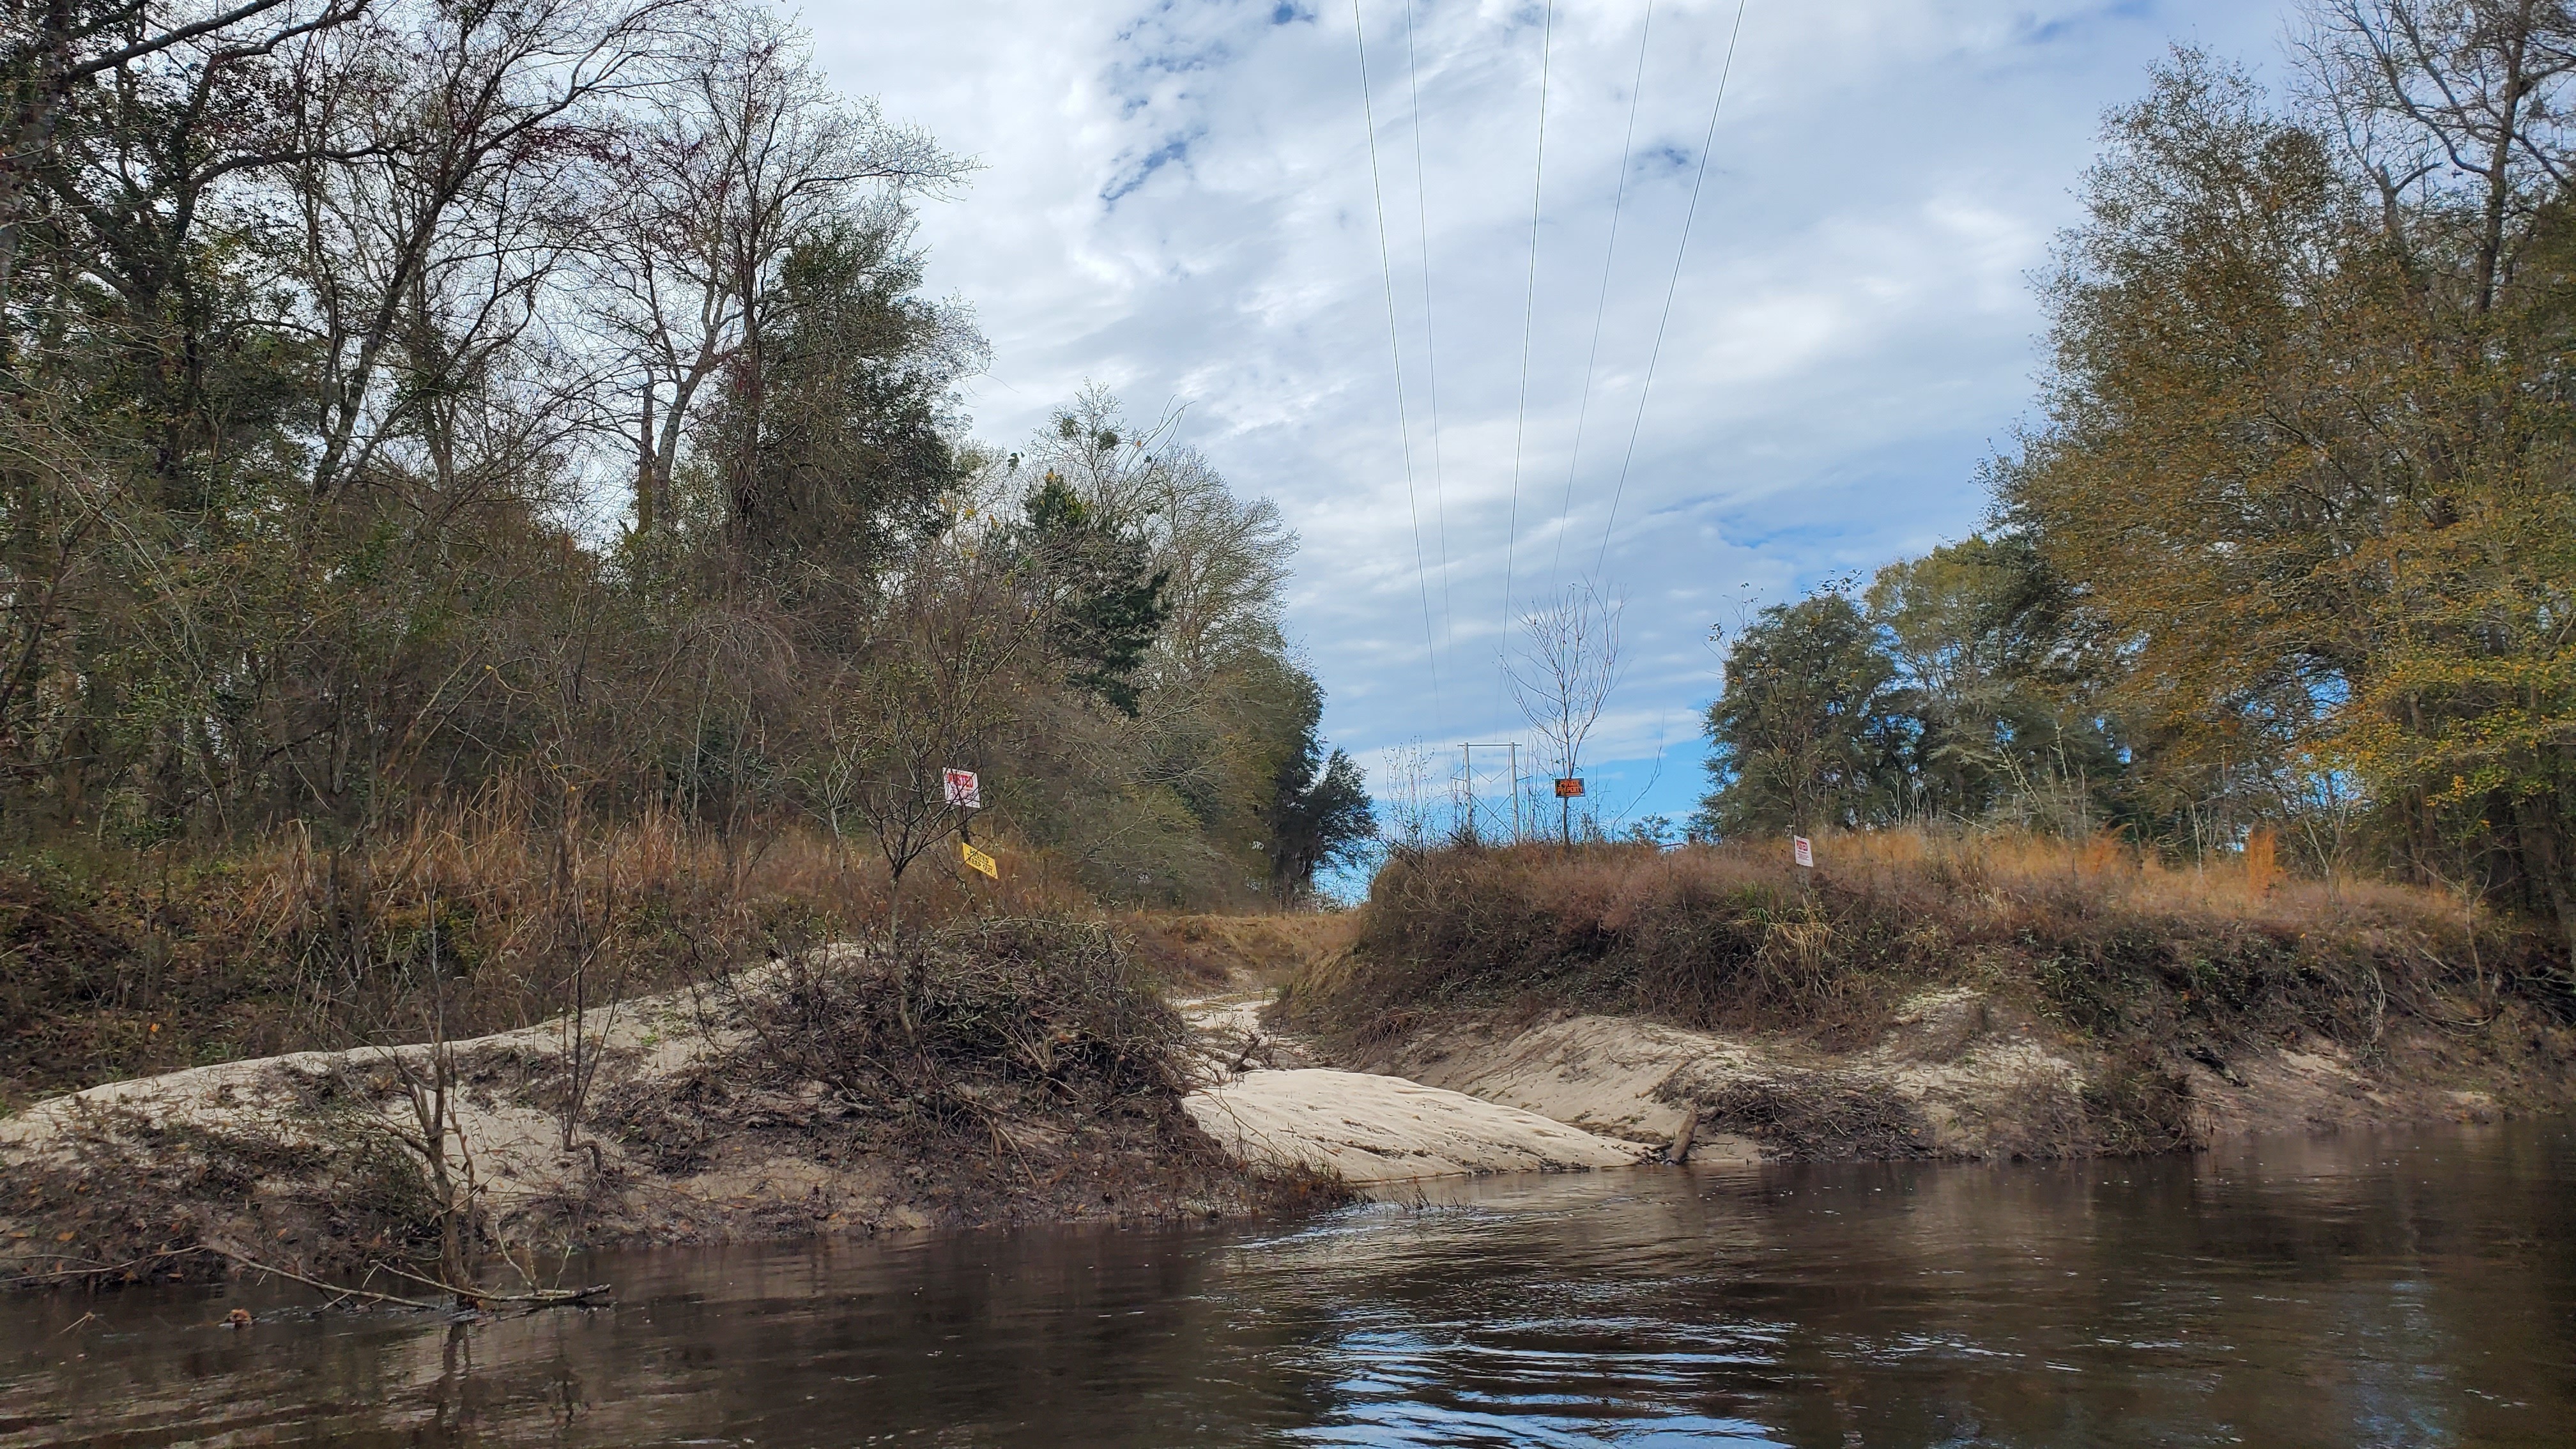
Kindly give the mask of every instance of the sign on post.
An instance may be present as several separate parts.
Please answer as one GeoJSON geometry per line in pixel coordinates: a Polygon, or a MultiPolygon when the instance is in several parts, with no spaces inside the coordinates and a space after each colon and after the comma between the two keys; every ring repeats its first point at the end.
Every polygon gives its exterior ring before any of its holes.
{"type": "Polygon", "coordinates": [[[1562,799],[1578,798],[1584,796],[1584,781],[1580,778],[1559,778],[1554,781],[1555,793],[1556,797],[1562,799]]]}
{"type": "Polygon", "coordinates": [[[979,850],[971,844],[961,842],[962,860],[966,866],[981,873],[994,880],[998,881],[998,864],[995,858],[979,850]]]}
{"type": "Polygon", "coordinates": [[[980,786],[977,774],[971,770],[947,769],[944,773],[945,800],[948,805],[970,810],[981,808],[980,786]]]}
{"type": "Polygon", "coordinates": [[[1796,864],[1801,867],[1812,868],[1814,864],[1812,846],[1809,838],[1802,836],[1793,836],[1793,852],[1796,864]]]}

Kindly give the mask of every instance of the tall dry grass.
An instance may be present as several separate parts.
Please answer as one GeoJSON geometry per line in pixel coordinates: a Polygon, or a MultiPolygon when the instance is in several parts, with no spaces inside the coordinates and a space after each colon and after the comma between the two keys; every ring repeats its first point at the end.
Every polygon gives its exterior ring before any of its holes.
{"type": "Polygon", "coordinates": [[[1640,1013],[1694,1026],[1809,1031],[1830,1040],[1875,1032],[1898,999],[1928,983],[1968,982],[2013,995],[2078,1030],[2189,1041],[2317,1031],[2367,1045],[2398,1015],[2465,1028],[2494,1018],[2509,998],[2567,1010],[2566,971],[2537,936],[2459,899],[2394,884],[2289,880],[2260,851],[2210,868],[2175,868],[2113,840],[1887,831],[1820,838],[1814,871],[1797,868],[1785,842],[1663,851],[1625,846],[1443,850],[1394,861],[1376,878],[1353,953],[1299,979],[1291,1005],[1318,1025],[1362,1039],[1399,1034],[1446,1011],[1561,1007],[1640,1013]]]}
{"type": "MultiPolygon", "coordinates": [[[[0,866],[0,1104],[100,1081],[273,1052],[495,1031],[543,1020],[574,1005],[665,988],[772,953],[882,929],[890,899],[886,868],[859,843],[796,826],[717,832],[660,812],[602,820],[521,784],[503,784],[375,835],[336,844],[295,826],[219,854],[83,855],[71,850],[23,852],[0,866]]],[[[927,927],[967,913],[1058,914],[1090,908],[1068,873],[1043,856],[990,842],[1007,863],[998,885],[934,854],[904,878],[902,922],[927,927]]]]}
{"type": "MultiPolygon", "coordinates": [[[[2109,833],[2081,839],[2021,832],[1938,833],[1911,828],[1826,835],[1815,841],[1819,878],[1888,883],[1901,876],[1930,876],[1971,885],[1999,886],[2015,896],[2044,896],[2073,885],[2086,905],[2176,916],[2268,921],[2302,928],[2402,921],[2431,925],[2447,922],[2488,934],[2511,930],[2474,899],[2372,878],[2305,879],[2288,876],[2270,831],[2256,830],[2241,853],[2180,866],[2109,833]]],[[[1711,853],[1790,864],[1788,847],[1727,847],[1711,853]]]]}

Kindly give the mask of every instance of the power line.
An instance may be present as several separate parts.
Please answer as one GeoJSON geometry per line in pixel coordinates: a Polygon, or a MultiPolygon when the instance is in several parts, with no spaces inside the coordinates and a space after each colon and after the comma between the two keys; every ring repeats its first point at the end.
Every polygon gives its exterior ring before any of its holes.
{"type": "Polygon", "coordinates": [[[1642,76],[1651,34],[1652,0],[1648,0],[1644,13],[1637,63],[1632,83],[1631,107],[1619,157],[1619,172],[1592,334],[1577,419],[1550,577],[1560,574],[1564,540],[1571,527],[1571,509],[1588,407],[1615,258],[1615,248],[1636,118],[1642,93],[1642,76]]]}
{"type": "Polygon", "coordinates": [[[1425,352],[1434,464],[1435,516],[1442,585],[1441,615],[1443,645],[1454,649],[1454,627],[1450,596],[1450,566],[1446,546],[1445,507],[1445,473],[1442,451],[1436,365],[1436,336],[1433,326],[1431,271],[1427,219],[1427,176],[1422,149],[1422,112],[1419,98],[1414,3],[1406,0],[1407,76],[1413,114],[1413,142],[1417,171],[1417,216],[1422,266],[1422,288],[1425,311],[1425,352]]]}
{"type": "Polygon", "coordinates": [[[1510,619],[1511,591],[1517,534],[1517,510],[1534,320],[1536,270],[1543,184],[1544,141],[1552,47],[1553,0],[1548,0],[1543,27],[1541,84],[1533,180],[1532,220],[1527,289],[1525,300],[1524,343],[1515,431],[1511,501],[1507,524],[1507,551],[1502,603],[1502,630],[1498,638],[1496,708],[1499,713],[1510,619]]]}
{"type": "Polygon", "coordinates": [[[1652,351],[1641,389],[1636,412],[1596,560],[1594,576],[1600,575],[1634,452],[1675,295],[1729,77],[1747,0],[1739,1],[1700,158],[1652,351]]]}
{"type": "Polygon", "coordinates": [[[1430,685],[1434,696],[1435,726],[1442,713],[1437,675],[1437,646],[1434,638],[1415,483],[1410,452],[1408,412],[1404,392],[1400,344],[1392,282],[1391,252],[1388,245],[1374,127],[1372,102],[1366,67],[1364,31],[1359,0],[1352,0],[1356,43],[1382,265],[1403,461],[1417,561],[1417,579],[1421,592],[1430,685]]]}

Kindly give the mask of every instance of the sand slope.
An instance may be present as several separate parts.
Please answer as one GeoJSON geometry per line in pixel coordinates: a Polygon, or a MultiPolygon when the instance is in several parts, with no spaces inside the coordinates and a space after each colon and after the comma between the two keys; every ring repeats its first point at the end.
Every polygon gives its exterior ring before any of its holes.
{"type": "MultiPolygon", "coordinates": [[[[1922,1156],[1970,1159],[2082,1155],[2119,1146],[2102,1142],[2101,1095],[2122,1064],[2014,1014],[1971,988],[1927,989],[1902,1005],[1881,1038],[1837,1052],[1794,1037],[1691,1030],[1630,1017],[1566,1013],[1531,1021],[1458,1018],[1364,1052],[1349,1063],[1527,1111],[1597,1134],[1648,1144],[1667,1143],[1690,1108],[1700,1111],[1694,1160],[1922,1156]]],[[[2394,1120],[2484,1120],[2496,1114],[2496,1100],[2479,1086],[2405,1079],[2368,1070],[2332,1044],[2309,1038],[2296,1044],[2251,1043],[2179,1063],[2186,1141],[2202,1143],[2244,1133],[2338,1129],[2394,1120]]]]}
{"type": "Polygon", "coordinates": [[[1356,1186],[1451,1175],[1530,1170],[1573,1170],[1637,1165],[1643,1155],[1636,1144],[1605,1138],[1525,1110],[1391,1076],[1318,1068],[1255,1071],[1190,1095],[1183,1103],[1193,1118],[1236,1159],[1257,1165],[1304,1168],[1331,1173],[1356,1186]]]}

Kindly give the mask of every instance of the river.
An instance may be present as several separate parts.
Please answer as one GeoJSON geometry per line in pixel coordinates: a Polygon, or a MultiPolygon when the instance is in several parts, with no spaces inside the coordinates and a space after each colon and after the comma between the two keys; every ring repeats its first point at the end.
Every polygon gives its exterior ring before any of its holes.
{"type": "Polygon", "coordinates": [[[1291,1224],[1150,1231],[1087,1229],[605,1255],[574,1276],[617,1283],[614,1307],[456,1325],[401,1312],[317,1311],[308,1291],[280,1284],[9,1300],[0,1327],[0,1444],[760,1445],[1738,1444],[1751,1445],[2568,1445],[2576,1425],[2576,1126],[2531,1124],[2236,1143],[2197,1157],[2046,1165],[1863,1164],[1526,1176],[1427,1185],[1419,1195],[1291,1224]],[[247,1330],[216,1326],[237,1305],[257,1318],[247,1330]]]}

